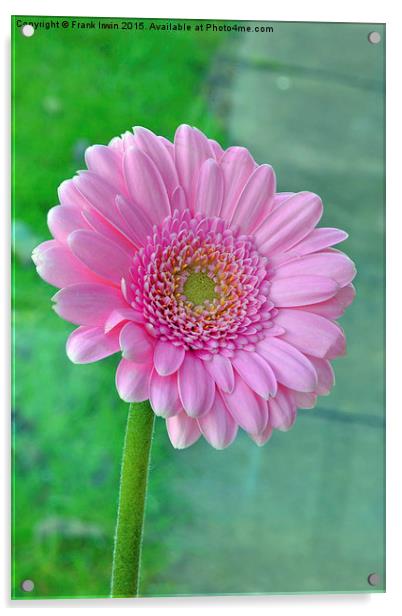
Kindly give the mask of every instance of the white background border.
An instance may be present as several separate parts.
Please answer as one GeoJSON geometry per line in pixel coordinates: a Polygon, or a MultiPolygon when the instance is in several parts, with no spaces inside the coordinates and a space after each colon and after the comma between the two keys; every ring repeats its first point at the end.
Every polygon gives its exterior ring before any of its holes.
{"type": "MultiPolygon", "coordinates": [[[[0,576],[2,606],[9,609],[52,608],[68,608],[80,611],[106,609],[110,611],[120,607],[134,609],[138,612],[161,609],[165,611],[180,610],[199,612],[206,610],[222,614],[242,614],[246,610],[256,613],[274,613],[304,615],[341,612],[345,616],[352,615],[390,614],[401,609],[402,571],[401,449],[402,411],[400,407],[399,390],[402,348],[401,333],[401,294],[402,267],[401,232],[402,227],[400,187],[401,181],[401,95],[402,25],[401,12],[392,0],[358,2],[339,0],[330,3],[309,0],[289,1],[280,0],[270,4],[256,0],[248,0],[235,5],[234,2],[218,4],[217,0],[156,2],[151,0],[141,3],[118,0],[102,4],[85,0],[60,0],[6,1],[2,7],[0,24],[4,54],[1,66],[3,91],[1,116],[3,141],[0,169],[4,188],[1,206],[0,230],[1,234],[0,252],[1,358],[0,391],[1,399],[3,454],[1,460],[1,516],[3,536],[0,576]],[[9,601],[10,577],[9,535],[10,471],[9,453],[10,447],[9,424],[10,390],[9,278],[10,228],[10,14],[181,18],[281,21],[321,21],[386,23],[387,27],[387,326],[387,590],[386,594],[344,595],[306,595],[172,598],[158,599],[116,600],[9,601]]],[[[380,293],[382,289],[373,289],[373,293],[380,293]]]]}

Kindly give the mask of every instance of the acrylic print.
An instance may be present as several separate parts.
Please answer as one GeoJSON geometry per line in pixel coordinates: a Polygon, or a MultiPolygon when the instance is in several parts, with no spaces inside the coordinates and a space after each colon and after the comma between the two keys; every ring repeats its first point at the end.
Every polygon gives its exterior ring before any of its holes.
{"type": "Polygon", "coordinates": [[[227,22],[15,16],[13,22],[13,277],[14,299],[13,478],[13,598],[137,597],[191,595],[356,592],[384,592],[384,397],[383,393],[384,127],[384,66],[385,28],[379,24],[227,22]]]}

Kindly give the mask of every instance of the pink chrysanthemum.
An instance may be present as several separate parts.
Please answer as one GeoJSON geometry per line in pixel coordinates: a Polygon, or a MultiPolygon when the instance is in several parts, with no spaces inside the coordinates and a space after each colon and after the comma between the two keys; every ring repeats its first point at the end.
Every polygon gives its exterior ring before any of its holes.
{"type": "Polygon", "coordinates": [[[116,386],[123,401],[137,402],[149,399],[155,413],[165,418],[170,439],[177,449],[192,445],[202,434],[213,447],[224,448],[234,440],[239,425],[260,445],[268,440],[273,429],[286,430],[294,424],[297,408],[312,408],[318,395],[328,394],[335,380],[329,360],[345,353],[345,336],[336,321],[356,295],[351,282],[356,272],[351,259],[331,247],[347,238],[346,232],[331,228],[315,228],[322,215],[322,201],[312,192],[276,193],[274,170],[268,165],[258,165],[244,147],[222,148],[193,127],[179,126],[173,143],[141,127],[112,140],[108,146],[95,145],[86,150],[87,169],[59,186],[60,204],[49,211],[48,224],[54,239],[40,244],[32,255],[41,278],[61,289],[54,297],[56,311],[63,318],[79,326],[67,340],[67,354],[74,363],[92,362],[120,351],[123,357],[117,369],[116,386]]]}

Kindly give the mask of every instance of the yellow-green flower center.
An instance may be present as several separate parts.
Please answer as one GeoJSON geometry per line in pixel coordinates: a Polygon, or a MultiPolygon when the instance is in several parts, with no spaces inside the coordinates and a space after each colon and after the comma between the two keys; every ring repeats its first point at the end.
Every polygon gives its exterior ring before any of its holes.
{"type": "Polygon", "coordinates": [[[189,301],[196,305],[201,305],[207,300],[211,302],[218,297],[215,292],[215,282],[204,272],[196,272],[192,271],[189,275],[186,280],[183,287],[183,293],[189,301]]]}

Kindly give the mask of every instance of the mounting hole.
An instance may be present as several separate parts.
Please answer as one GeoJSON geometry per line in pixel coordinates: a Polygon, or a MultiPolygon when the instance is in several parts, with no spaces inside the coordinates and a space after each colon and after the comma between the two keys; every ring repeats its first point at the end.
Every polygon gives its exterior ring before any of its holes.
{"type": "Polygon", "coordinates": [[[370,586],[377,586],[379,583],[379,575],[376,573],[370,573],[367,579],[370,586]]]}
{"type": "Polygon", "coordinates": [[[381,42],[381,35],[379,32],[375,31],[369,33],[368,38],[369,42],[373,44],[377,44],[381,42]]]}
{"type": "Polygon", "coordinates": [[[34,27],[33,26],[29,24],[26,24],[22,26],[21,31],[24,37],[32,37],[35,31],[34,27]]]}
{"type": "Polygon", "coordinates": [[[21,585],[23,591],[24,590],[26,592],[32,592],[35,586],[33,581],[29,579],[27,579],[23,581],[21,585]]]}

